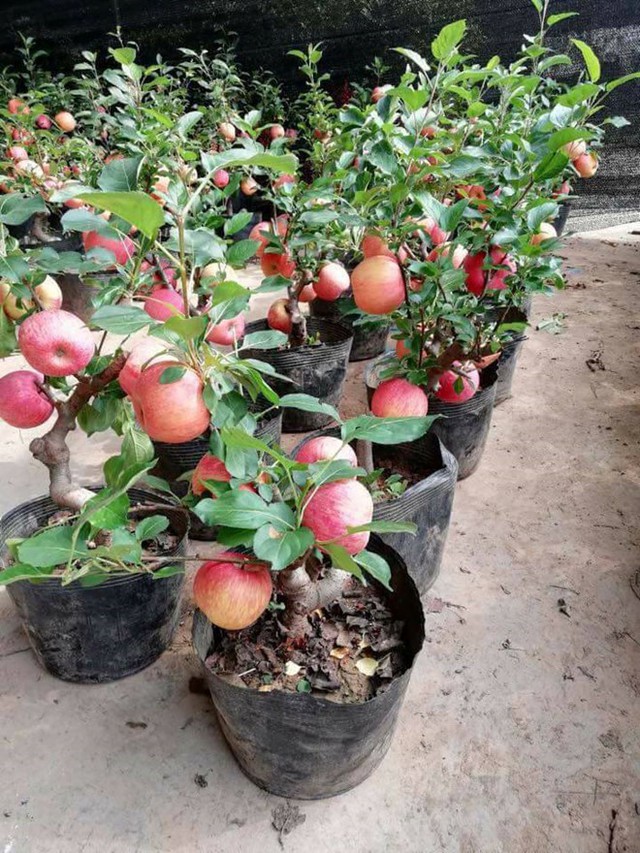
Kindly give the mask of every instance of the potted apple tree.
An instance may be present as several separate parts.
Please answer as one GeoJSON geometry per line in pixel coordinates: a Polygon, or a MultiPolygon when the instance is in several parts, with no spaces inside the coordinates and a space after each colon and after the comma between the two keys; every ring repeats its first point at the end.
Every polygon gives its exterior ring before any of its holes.
{"type": "Polygon", "coordinates": [[[369,491],[357,478],[366,472],[356,467],[349,441],[360,440],[390,444],[424,435],[429,418],[382,419],[364,415],[343,424],[337,446],[317,448],[304,462],[290,459],[283,452],[236,428],[222,428],[218,450],[219,461],[243,476],[227,482],[205,481],[215,495],[201,499],[194,510],[205,523],[218,528],[217,540],[228,549],[200,566],[194,581],[195,614],[193,636],[222,730],[243,771],[258,785],[282,796],[319,799],[353,788],[371,773],[387,750],[414,660],[425,636],[418,592],[398,554],[371,533],[416,530],[409,522],[373,521],[373,501],[369,491]]]}

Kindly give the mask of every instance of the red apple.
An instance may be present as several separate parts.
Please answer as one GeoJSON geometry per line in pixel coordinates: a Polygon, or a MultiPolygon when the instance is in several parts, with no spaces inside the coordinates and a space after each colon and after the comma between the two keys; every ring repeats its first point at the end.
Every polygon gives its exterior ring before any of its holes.
{"type": "Polygon", "coordinates": [[[9,373],[0,379],[0,418],[10,425],[20,429],[27,429],[39,426],[46,422],[54,411],[54,405],[42,388],[44,375],[27,370],[19,370],[9,373]]]}
{"type": "Polygon", "coordinates": [[[76,126],[76,121],[72,114],[67,111],[61,111],[55,115],[54,120],[55,123],[63,132],[68,133],[72,132],[76,126]]]}
{"type": "Polygon", "coordinates": [[[422,417],[426,415],[428,410],[428,397],[422,389],[403,378],[398,377],[381,382],[373,395],[371,403],[371,412],[378,417],[422,417]]]}
{"type": "Polygon", "coordinates": [[[473,365],[468,363],[463,365],[456,361],[452,366],[465,375],[461,376],[460,373],[453,370],[446,370],[438,379],[438,388],[435,392],[435,396],[440,400],[447,403],[462,403],[472,398],[480,387],[480,376],[478,371],[473,365]],[[462,389],[458,392],[455,387],[458,382],[462,383],[462,389]]]}
{"type": "Polygon", "coordinates": [[[291,278],[295,271],[295,264],[288,252],[280,253],[267,250],[263,254],[261,258],[261,268],[264,275],[267,276],[280,275],[286,278],[291,278]]]}
{"type": "Polygon", "coordinates": [[[565,144],[562,148],[563,153],[572,161],[585,154],[587,148],[585,140],[578,139],[565,144]]]}
{"type": "Polygon", "coordinates": [[[480,252],[473,254],[468,254],[464,260],[463,265],[466,275],[466,288],[473,294],[478,297],[482,295],[485,289],[486,281],[486,272],[484,269],[484,265],[486,258],[486,252],[480,252]]]}
{"type": "Polygon", "coordinates": [[[270,328],[276,330],[281,331],[288,335],[291,331],[292,323],[288,305],[288,299],[281,298],[274,301],[268,309],[267,318],[267,322],[270,328]]]}
{"type": "Polygon", "coordinates": [[[166,194],[168,193],[170,182],[169,176],[165,175],[161,175],[156,179],[152,185],[153,192],[150,193],[151,197],[156,201],[163,206],[166,204],[166,194]]]}
{"type": "Polygon", "coordinates": [[[269,568],[263,564],[245,562],[247,558],[235,552],[227,551],[219,555],[217,559],[201,565],[195,577],[193,591],[196,605],[214,625],[225,630],[236,631],[247,627],[254,623],[268,607],[273,591],[273,586],[269,568]]]}
{"type": "Polygon", "coordinates": [[[182,295],[172,288],[161,285],[153,286],[150,296],[145,298],[144,310],[152,318],[163,322],[176,315],[184,315],[184,301],[182,295]]]}
{"type": "Polygon", "coordinates": [[[288,184],[295,184],[296,180],[295,176],[290,174],[284,173],[279,176],[273,183],[273,188],[277,190],[288,184]]]}
{"type": "Polygon", "coordinates": [[[230,178],[229,174],[225,169],[220,169],[213,173],[212,179],[215,186],[219,189],[223,189],[229,184],[230,178]]]}
{"type": "Polygon", "coordinates": [[[430,239],[434,247],[440,246],[446,242],[449,236],[450,235],[441,228],[433,217],[427,217],[418,223],[419,227],[430,239]]]}
{"type": "Polygon", "coordinates": [[[281,124],[274,124],[269,130],[270,139],[274,140],[285,136],[285,130],[281,124]]]}
{"type": "MultiPolygon", "coordinates": [[[[56,280],[47,275],[41,284],[34,287],[33,292],[40,307],[44,310],[57,309],[62,306],[63,298],[62,292],[56,280]]],[[[19,307],[17,297],[12,293],[10,283],[0,280],[0,301],[7,316],[14,320],[19,319],[34,307],[34,299],[21,299],[19,307]]]]}
{"type": "Polygon", "coordinates": [[[30,108],[21,100],[17,98],[11,98],[8,102],[7,109],[10,114],[19,114],[28,115],[30,112],[30,108]]]}
{"type": "Polygon", "coordinates": [[[190,368],[176,381],[165,384],[161,383],[161,378],[170,365],[161,363],[151,365],[143,370],[136,385],[132,400],[135,413],[142,428],[152,440],[167,443],[181,443],[193,440],[201,435],[210,427],[210,414],[203,400],[203,383],[199,376],[190,368]]]}
{"type": "Polygon", "coordinates": [[[357,467],[358,463],[356,454],[349,444],[344,444],[342,440],[336,437],[330,436],[318,436],[307,441],[295,456],[295,460],[301,463],[310,464],[321,461],[330,460],[344,460],[350,463],[352,466],[357,467]]]}
{"type": "Polygon", "coordinates": [[[593,153],[586,153],[573,160],[573,166],[579,175],[583,178],[590,178],[594,176],[598,168],[599,164],[597,156],[593,153]]]}
{"type": "Polygon", "coordinates": [[[303,287],[298,297],[298,301],[301,303],[308,303],[312,301],[316,298],[317,294],[313,284],[309,284],[303,287]]]}
{"type": "Polygon", "coordinates": [[[8,155],[15,163],[29,159],[29,155],[27,151],[23,147],[19,146],[11,146],[8,150],[8,155]]]}
{"type": "Polygon", "coordinates": [[[303,513],[302,523],[311,529],[319,543],[332,540],[353,555],[357,554],[365,548],[369,540],[369,532],[347,534],[347,528],[368,524],[373,520],[373,500],[365,486],[355,479],[346,479],[325,484],[319,487],[308,503],[303,513]]]}
{"type": "Polygon", "coordinates": [[[213,326],[207,335],[206,340],[219,345],[231,345],[242,340],[245,332],[245,318],[242,313],[233,318],[223,320],[219,323],[213,326]]]}
{"type": "Polygon", "coordinates": [[[558,236],[556,229],[552,224],[546,222],[542,222],[539,228],[539,231],[530,238],[531,245],[539,245],[547,240],[556,239],[558,236]]]}
{"type": "Polygon", "coordinates": [[[259,186],[255,180],[251,177],[247,177],[242,180],[240,184],[241,192],[245,195],[249,196],[253,196],[258,190],[259,186]]]}
{"type": "Polygon", "coordinates": [[[371,95],[371,101],[376,104],[386,95],[388,90],[389,90],[390,86],[386,85],[387,86],[377,86],[372,90],[371,95]]]}
{"type": "Polygon", "coordinates": [[[351,284],[356,305],[364,312],[379,315],[388,313],[398,308],[404,300],[405,296],[404,284],[401,270],[396,260],[386,256],[377,256],[364,259],[351,273],[351,284]]]}
{"type": "Polygon", "coordinates": [[[52,121],[46,114],[41,114],[36,118],[35,123],[38,128],[47,130],[52,127],[52,121]]]}
{"type": "Polygon", "coordinates": [[[223,461],[208,452],[199,461],[192,475],[191,484],[192,493],[199,496],[208,491],[205,485],[205,481],[229,482],[232,478],[223,461]]]}
{"type": "Polygon", "coordinates": [[[129,396],[133,396],[140,376],[144,368],[153,364],[163,363],[176,360],[166,352],[166,344],[158,338],[149,336],[139,340],[132,348],[118,378],[119,383],[124,392],[129,396]]]}
{"type": "Polygon", "coordinates": [[[228,122],[223,122],[218,126],[218,130],[220,134],[226,141],[231,142],[235,141],[236,137],[236,129],[232,123],[228,122]]]}
{"type": "Polygon", "coordinates": [[[120,266],[125,266],[128,261],[132,258],[135,252],[135,245],[131,239],[127,236],[121,238],[115,239],[108,238],[94,231],[83,232],[82,239],[85,252],[89,252],[92,248],[100,248],[110,252],[114,255],[116,264],[120,266]]]}
{"type": "Polygon", "coordinates": [[[316,295],[320,298],[326,301],[336,301],[342,294],[348,290],[351,284],[349,274],[345,268],[340,264],[335,262],[329,262],[321,267],[314,288],[316,295]]]}
{"type": "Polygon", "coordinates": [[[92,334],[83,321],[75,315],[60,309],[54,309],[31,314],[20,326],[18,332],[18,342],[20,350],[31,367],[48,376],[66,376],[75,374],[83,370],[93,358],[95,346],[92,334]]]}
{"type": "Polygon", "coordinates": [[[388,245],[382,237],[374,233],[369,233],[364,236],[361,245],[361,250],[365,258],[384,255],[395,258],[394,254],[388,247],[388,245]]]}

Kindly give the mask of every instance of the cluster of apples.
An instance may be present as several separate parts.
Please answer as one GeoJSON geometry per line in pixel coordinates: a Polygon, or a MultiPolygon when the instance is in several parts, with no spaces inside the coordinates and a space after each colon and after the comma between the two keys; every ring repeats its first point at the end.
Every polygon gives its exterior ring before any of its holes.
{"type": "Polygon", "coordinates": [[[0,379],[0,417],[12,426],[19,428],[33,428],[41,425],[49,419],[55,409],[54,400],[45,388],[45,377],[70,377],[85,369],[95,354],[95,345],[92,333],[80,318],[58,307],[52,307],[29,315],[19,326],[17,337],[20,352],[33,370],[20,370],[11,372],[0,379]]]}
{"type": "MultiPolygon", "coordinates": [[[[194,597],[198,608],[204,612],[212,623],[225,630],[241,630],[256,621],[269,605],[274,590],[268,565],[257,562],[247,562],[246,556],[228,550],[214,560],[201,564],[194,581],[194,597]]],[[[369,524],[373,517],[373,500],[367,488],[354,477],[339,480],[321,485],[314,491],[303,512],[302,524],[312,531],[320,549],[323,542],[331,541],[343,547],[352,555],[360,553],[368,544],[369,532],[348,533],[348,528],[369,524]]],[[[296,454],[295,461],[306,464],[341,459],[356,467],[358,463],[353,449],[337,438],[324,436],[311,439],[296,454]]],[[[200,462],[193,474],[192,491],[199,496],[204,493],[206,480],[229,482],[231,477],[223,462],[208,453],[200,462]]],[[[239,488],[255,491],[253,484],[245,484],[239,488]]]]}
{"type": "Polygon", "coordinates": [[[588,152],[586,142],[580,139],[567,143],[563,148],[564,153],[569,157],[576,172],[581,177],[587,179],[593,177],[596,173],[599,166],[599,161],[597,155],[593,152],[588,152]]]}

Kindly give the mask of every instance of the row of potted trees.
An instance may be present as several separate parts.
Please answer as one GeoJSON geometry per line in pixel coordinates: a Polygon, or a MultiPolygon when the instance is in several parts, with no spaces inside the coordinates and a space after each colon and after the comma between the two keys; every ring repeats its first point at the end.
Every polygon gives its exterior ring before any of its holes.
{"type": "Polygon", "coordinates": [[[368,776],[386,752],[425,628],[420,596],[438,575],[457,478],[470,475],[479,463],[497,395],[506,399],[532,296],[562,285],[555,226],[571,181],[594,173],[603,133],[599,110],[607,93],[626,80],[601,83],[599,62],[588,46],[576,40],[586,71],[574,85],[557,82],[548,71],[571,60],[546,46],[546,31],[561,19],[535,2],[540,27],[511,66],[495,58],[483,65],[461,53],[465,21],[446,26],[431,44],[432,60],[400,48],[408,64],[397,82],[335,108],[324,90],[317,47],[298,55],[307,80],[304,146],[254,112],[240,116],[204,66],[203,55],[188,50],[179,69],[140,66],[130,45],[111,51],[120,69],[97,72],[95,56],[87,55],[74,85],[92,101],[80,132],[57,113],[52,126],[39,121],[47,86],[14,94],[7,104],[8,156],[0,203],[0,356],[20,353],[29,366],[0,378],[0,417],[16,428],[47,428],[29,447],[50,472],[50,494],[13,509],[0,521],[5,583],[40,663],[55,676],[78,682],[104,682],[139,671],[161,655],[175,631],[184,579],[187,537],[216,540],[224,550],[195,571],[193,638],[225,736],[245,772],[260,786],[283,796],[324,797],[346,790],[368,776]],[[120,453],[104,462],[102,485],[76,483],[66,438],[78,426],[89,436],[111,429],[121,438],[120,453]],[[345,422],[337,410],[355,333],[361,334],[359,358],[383,354],[364,371],[371,410],[345,422]],[[257,291],[278,294],[264,320],[246,324],[244,315],[254,292],[236,274],[256,257],[264,277],[257,291]],[[117,148],[61,181],[55,164],[117,139],[117,148]],[[280,432],[312,432],[288,455],[280,445],[280,432]],[[190,85],[206,100],[204,109],[189,101],[190,85]],[[10,149],[20,142],[33,147],[26,158],[10,149]],[[261,199],[247,211],[242,195],[261,199]],[[49,227],[59,218],[59,240],[49,227]]]}

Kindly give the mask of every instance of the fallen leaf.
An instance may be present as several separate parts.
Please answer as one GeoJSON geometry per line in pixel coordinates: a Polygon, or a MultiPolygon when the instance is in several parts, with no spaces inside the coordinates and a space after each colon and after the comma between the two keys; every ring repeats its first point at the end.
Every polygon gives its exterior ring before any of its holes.
{"type": "Polygon", "coordinates": [[[363,674],[371,678],[376,673],[379,664],[377,660],[373,658],[362,658],[356,662],[356,668],[363,674]]]}
{"type": "Polygon", "coordinates": [[[336,658],[340,660],[350,653],[350,649],[345,646],[340,646],[331,650],[330,655],[331,657],[336,658]]]}
{"type": "Polygon", "coordinates": [[[290,676],[294,676],[298,674],[301,670],[301,666],[297,664],[292,661],[288,661],[285,665],[285,675],[290,676]]]}

